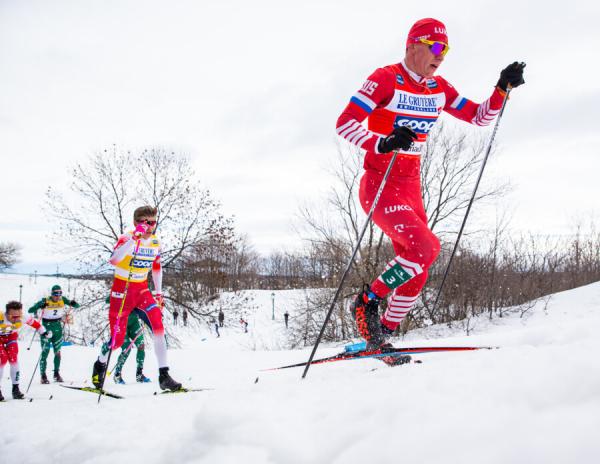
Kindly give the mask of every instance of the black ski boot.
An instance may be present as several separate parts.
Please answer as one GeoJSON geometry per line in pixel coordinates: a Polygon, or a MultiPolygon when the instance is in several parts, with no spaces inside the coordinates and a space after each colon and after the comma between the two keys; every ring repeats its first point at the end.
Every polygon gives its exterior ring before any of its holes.
{"type": "Polygon", "coordinates": [[[159,385],[162,390],[167,390],[176,391],[182,389],[182,384],[175,381],[168,373],[169,369],[168,367],[159,368],[159,385]]]}
{"type": "Polygon", "coordinates": [[[140,368],[138,368],[136,372],[136,381],[140,383],[148,383],[152,381],[144,375],[142,369],[140,368]]]}
{"type": "Polygon", "coordinates": [[[0,389],[0,402],[3,402],[4,400],[4,398],[0,389]]]}
{"type": "Polygon", "coordinates": [[[102,363],[100,360],[96,360],[93,366],[92,381],[93,385],[97,388],[100,388],[104,384],[104,380],[106,373],[107,367],[106,363],[102,363]]]}
{"type": "Polygon", "coordinates": [[[382,361],[387,365],[392,367],[396,366],[410,363],[412,359],[410,355],[403,355],[399,356],[389,356],[378,358],[382,361]]]}
{"type": "Polygon", "coordinates": [[[25,395],[20,391],[19,386],[18,384],[13,384],[12,389],[12,393],[13,399],[24,399],[25,397],[25,395]]]}
{"type": "Polygon", "coordinates": [[[54,381],[60,383],[64,382],[64,381],[60,374],[58,370],[55,370],[54,373],[54,381]]]}
{"type": "Polygon", "coordinates": [[[48,384],[50,383],[45,372],[41,374],[41,384],[48,384]]]}
{"type": "Polygon", "coordinates": [[[358,294],[354,301],[353,310],[355,314],[355,319],[360,336],[367,342],[367,350],[379,349],[386,344],[386,338],[383,332],[379,314],[379,305],[381,298],[371,292],[368,285],[358,294]]]}

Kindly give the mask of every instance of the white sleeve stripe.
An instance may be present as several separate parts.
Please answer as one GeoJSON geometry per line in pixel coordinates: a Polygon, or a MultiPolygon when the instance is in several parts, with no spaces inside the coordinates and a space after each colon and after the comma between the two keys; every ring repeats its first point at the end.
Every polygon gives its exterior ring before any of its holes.
{"type": "Polygon", "coordinates": [[[353,136],[349,135],[347,136],[347,140],[356,145],[356,141],[364,136],[367,132],[364,128],[360,128],[355,131],[352,135],[353,136]]]}
{"type": "Polygon", "coordinates": [[[413,302],[417,300],[418,299],[418,295],[413,297],[404,296],[400,295],[392,295],[391,300],[394,301],[413,302]]]}
{"type": "Polygon", "coordinates": [[[372,134],[368,132],[367,133],[363,138],[362,138],[356,142],[356,145],[360,148],[362,148],[362,145],[368,140],[372,137],[372,134]]]}
{"type": "Polygon", "coordinates": [[[357,121],[353,119],[336,129],[336,132],[339,134],[351,125],[358,122],[357,121]]]}
{"type": "Polygon", "coordinates": [[[394,311],[393,308],[388,308],[388,312],[387,310],[388,315],[401,316],[403,316],[410,312],[410,309],[405,311],[394,311]]]}
{"type": "Polygon", "coordinates": [[[345,138],[346,138],[348,134],[355,131],[358,127],[362,127],[355,119],[354,122],[351,126],[347,128],[343,131],[339,133],[339,135],[345,138]]]}
{"type": "Polygon", "coordinates": [[[386,319],[392,322],[401,322],[404,320],[405,316],[405,315],[400,316],[388,315],[386,312],[385,319],[386,319]]]}

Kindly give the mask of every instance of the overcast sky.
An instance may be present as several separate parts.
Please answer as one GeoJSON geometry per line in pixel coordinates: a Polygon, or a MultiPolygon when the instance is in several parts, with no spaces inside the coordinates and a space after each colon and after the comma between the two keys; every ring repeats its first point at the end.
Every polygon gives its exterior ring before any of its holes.
{"type": "Polygon", "coordinates": [[[600,37],[598,25],[599,8],[591,1],[507,3],[476,1],[434,1],[422,2],[376,1],[182,1],[119,0],[109,1],[55,1],[0,0],[0,152],[2,159],[0,241],[14,241],[23,245],[21,270],[68,268],[67,258],[52,250],[46,239],[50,226],[42,209],[44,192],[49,185],[67,191],[70,165],[89,154],[115,144],[127,150],[162,145],[191,155],[200,180],[222,203],[225,214],[235,215],[238,232],[247,233],[260,253],[297,245],[298,238],[290,227],[300,202],[319,199],[332,180],[326,169],[336,158],[335,121],[349,98],[376,67],[401,61],[407,32],[416,19],[433,16],[446,23],[451,49],[439,72],[465,96],[479,102],[489,96],[501,69],[514,60],[526,61],[526,85],[514,91],[497,137],[501,147],[488,176],[509,179],[516,189],[506,200],[516,229],[548,233],[567,233],[574,217],[596,214],[600,188],[599,132],[600,85],[597,78],[600,37]]]}

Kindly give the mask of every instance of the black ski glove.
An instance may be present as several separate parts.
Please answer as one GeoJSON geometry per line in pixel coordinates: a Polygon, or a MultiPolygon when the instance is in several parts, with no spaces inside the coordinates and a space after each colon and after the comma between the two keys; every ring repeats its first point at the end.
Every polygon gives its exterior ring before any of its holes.
{"type": "Polygon", "coordinates": [[[41,303],[40,308],[41,309],[43,309],[47,307],[48,305],[47,301],[45,300],[41,303]]]}
{"type": "Polygon", "coordinates": [[[70,305],[72,307],[77,305],[77,302],[75,300],[71,300],[70,305]]]}
{"type": "Polygon", "coordinates": [[[527,65],[523,62],[513,62],[501,71],[497,86],[504,91],[507,91],[509,85],[513,88],[517,87],[525,83],[523,76],[524,67],[527,65]]]}
{"type": "Polygon", "coordinates": [[[413,130],[406,126],[399,127],[396,127],[391,134],[379,141],[378,148],[379,153],[388,153],[397,149],[408,150],[412,144],[417,139],[417,135],[413,130]]]}

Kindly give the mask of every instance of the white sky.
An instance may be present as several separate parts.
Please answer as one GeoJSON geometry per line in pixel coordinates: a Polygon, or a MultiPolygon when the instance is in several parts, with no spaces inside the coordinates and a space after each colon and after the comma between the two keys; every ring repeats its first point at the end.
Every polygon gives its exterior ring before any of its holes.
{"type": "Polygon", "coordinates": [[[2,162],[0,241],[16,241],[23,246],[21,270],[50,269],[68,264],[45,242],[49,227],[42,208],[44,193],[49,185],[67,190],[70,166],[77,160],[114,143],[127,149],[163,145],[191,154],[201,180],[223,204],[224,213],[236,216],[238,232],[247,233],[259,252],[297,245],[298,238],[290,226],[300,202],[319,198],[332,180],[324,169],[336,159],[334,122],[349,98],[375,68],[402,60],[406,33],[416,19],[432,16],[446,22],[452,48],[439,72],[465,96],[479,102],[488,97],[501,69],[514,60],[526,61],[526,85],[514,91],[498,135],[501,150],[488,174],[509,179],[516,188],[508,200],[515,228],[548,233],[566,233],[573,217],[594,213],[600,193],[597,126],[600,103],[597,55],[600,43],[597,21],[600,8],[589,1],[503,4],[499,2],[459,1],[400,2],[396,1],[222,1],[217,2],[125,0],[105,1],[0,1],[0,154],[2,162]]]}

